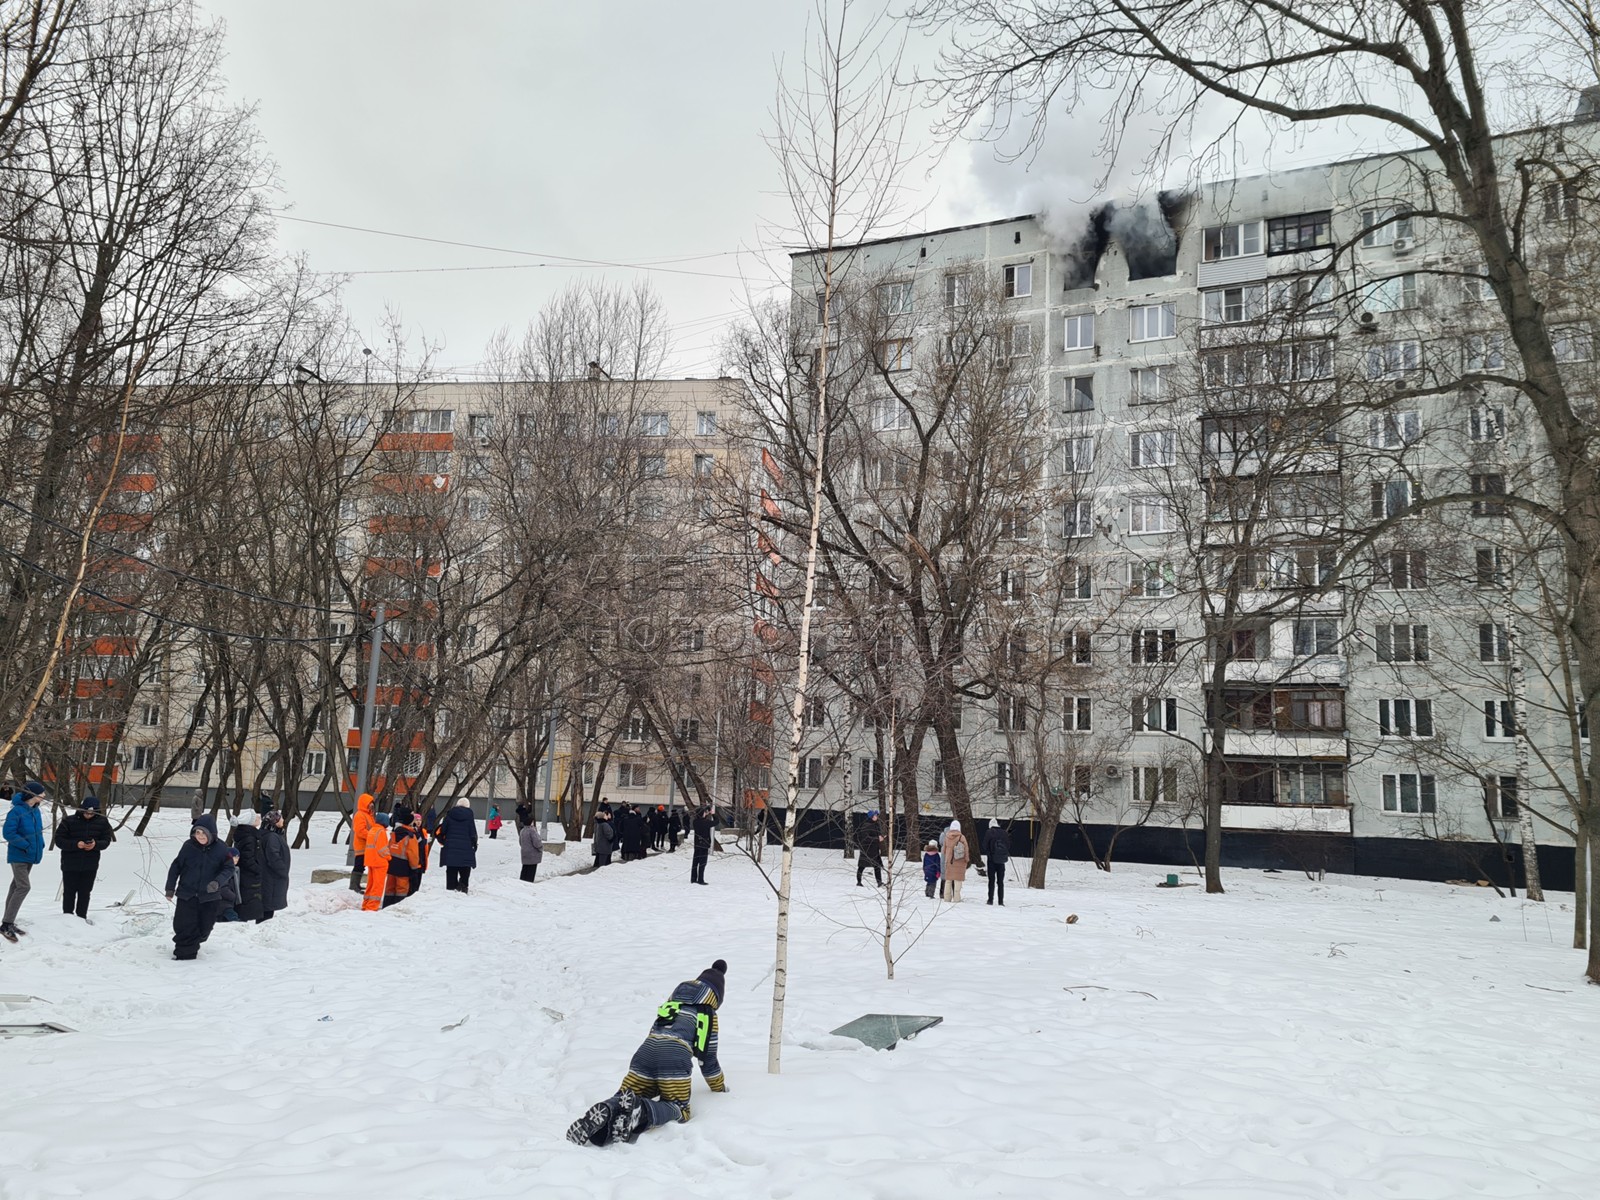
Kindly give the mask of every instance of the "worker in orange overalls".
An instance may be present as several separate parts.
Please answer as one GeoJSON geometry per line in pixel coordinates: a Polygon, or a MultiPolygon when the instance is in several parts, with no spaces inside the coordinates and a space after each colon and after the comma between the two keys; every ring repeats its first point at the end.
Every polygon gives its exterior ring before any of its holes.
{"type": "Polygon", "coordinates": [[[411,894],[421,871],[421,855],[414,825],[414,813],[398,807],[392,815],[390,852],[386,886],[382,906],[386,907],[399,902],[411,894]]]}
{"type": "Polygon", "coordinates": [[[367,879],[362,907],[364,911],[378,911],[381,907],[387,881],[389,857],[391,852],[388,828],[390,817],[386,814],[377,814],[373,819],[373,824],[367,836],[364,857],[367,879]]]}
{"type": "Polygon", "coordinates": [[[362,891],[362,875],[364,864],[364,852],[366,848],[369,833],[373,824],[374,796],[363,792],[358,799],[357,810],[352,820],[352,833],[351,844],[353,856],[353,864],[350,879],[350,890],[358,892],[362,891]]]}

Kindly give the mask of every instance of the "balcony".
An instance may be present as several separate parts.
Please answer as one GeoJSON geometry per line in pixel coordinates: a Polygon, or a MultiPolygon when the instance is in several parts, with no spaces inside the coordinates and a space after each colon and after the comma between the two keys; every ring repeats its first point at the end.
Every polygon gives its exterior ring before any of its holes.
{"type": "Polygon", "coordinates": [[[1230,682],[1246,682],[1273,685],[1304,685],[1317,688],[1344,688],[1347,677],[1347,664],[1344,656],[1322,655],[1313,657],[1267,658],[1248,660],[1234,659],[1225,666],[1225,678],[1230,682]]]}
{"type": "Polygon", "coordinates": [[[1222,805],[1223,829],[1283,832],[1337,834],[1348,835],[1352,833],[1352,812],[1349,806],[1222,805]]]}

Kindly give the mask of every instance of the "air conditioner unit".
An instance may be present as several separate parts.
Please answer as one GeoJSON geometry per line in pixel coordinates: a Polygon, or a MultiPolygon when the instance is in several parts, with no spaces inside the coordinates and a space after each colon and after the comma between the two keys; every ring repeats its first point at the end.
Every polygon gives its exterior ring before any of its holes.
{"type": "Polygon", "coordinates": [[[1392,250],[1395,255],[1407,255],[1414,249],[1414,238],[1402,237],[1395,237],[1392,243],[1392,250]]]}
{"type": "Polygon", "coordinates": [[[1377,318],[1376,314],[1369,310],[1365,310],[1360,313],[1358,320],[1359,326],[1361,330],[1369,332],[1377,328],[1377,318]]]}
{"type": "Polygon", "coordinates": [[[1118,779],[1122,777],[1122,767],[1118,764],[1108,764],[1104,769],[1105,777],[1109,779],[1118,779]]]}

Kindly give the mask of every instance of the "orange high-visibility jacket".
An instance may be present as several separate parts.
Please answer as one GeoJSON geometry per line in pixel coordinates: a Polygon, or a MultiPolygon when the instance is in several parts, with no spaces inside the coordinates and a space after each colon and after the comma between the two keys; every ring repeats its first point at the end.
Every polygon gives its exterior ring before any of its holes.
{"type": "Polygon", "coordinates": [[[386,894],[401,897],[409,896],[414,872],[421,871],[421,858],[417,838],[403,830],[391,840],[389,870],[386,885],[386,894]]]}
{"type": "Polygon", "coordinates": [[[352,820],[352,849],[355,855],[361,856],[366,849],[370,832],[374,827],[373,811],[374,797],[363,792],[358,799],[357,810],[352,820]]]}
{"type": "Polygon", "coordinates": [[[367,835],[363,859],[364,864],[368,869],[382,868],[386,870],[390,855],[390,832],[383,826],[374,822],[367,835]]]}

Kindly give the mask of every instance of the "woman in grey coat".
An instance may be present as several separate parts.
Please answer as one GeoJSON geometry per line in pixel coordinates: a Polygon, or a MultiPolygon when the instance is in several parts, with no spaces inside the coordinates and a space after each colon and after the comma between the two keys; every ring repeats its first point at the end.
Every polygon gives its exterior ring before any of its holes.
{"type": "Polygon", "coordinates": [[[262,921],[272,919],[273,914],[287,906],[291,858],[291,851],[286,837],[284,816],[273,809],[266,814],[260,834],[262,858],[262,921]]]}
{"type": "Polygon", "coordinates": [[[522,881],[534,882],[538,867],[542,860],[543,846],[536,824],[530,823],[523,825],[519,833],[519,840],[522,866],[520,877],[522,881]]]}

